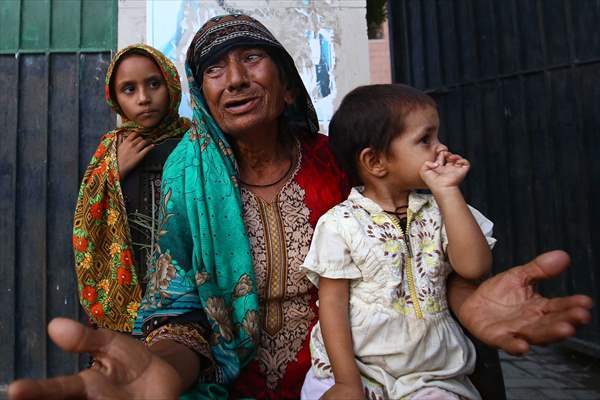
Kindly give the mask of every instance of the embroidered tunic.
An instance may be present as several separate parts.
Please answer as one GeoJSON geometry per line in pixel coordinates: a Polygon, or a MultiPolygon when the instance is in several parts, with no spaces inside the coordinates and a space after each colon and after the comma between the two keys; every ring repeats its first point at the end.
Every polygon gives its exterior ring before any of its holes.
{"type": "MultiPolygon", "coordinates": [[[[300,143],[300,157],[294,173],[272,202],[267,202],[241,187],[241,197],[243,205],[243,217],[250,245],[258,290],[260,308],[258,325],[259,333],[256,357],[251,363],[241,370],[240,375],[230,387],[230,398],[297,399],[307,371],[310,367],[309,332],[317,320],[317,290],[300,269],[308,251],[314,227],[320,216],[345,198],[349,190],[346,178],[337,165],[327,143],[327,136],[319,135],[300,143]]],[[[162,280],[163,285],[156,285],[157,297],[162,298],[164,304],[155,310],[155,315],[145,318],[144,325],[150,331],[146,339],[149,344],[165,339],[175,340],[191,348],[204,357],[204,366],[213,362],[210,347],[210,335],[197,321],[203,318],[196,313],[178,314],[173,302],[177,298],[181,298],[179,285],[187,272],[173,267],[168,275],[162,268],[157,268],[151,278],[151,282],[162,280]]],[[[199,281],[197,276],[195,283],[191,281],[185,292],[193,294],[199,281]]],[[[210,381],[214,380],[209,367],[205,371],[203,379],[210,381]]]]}
{"type": "MultiPolygon", "coordinates": [[[[380,206],[364,196],[355,187],[347,200],[326,213],[318,222],[311,247],[303,266],[307,270],[309,279],[318,286],[319,277],[350,280],[350,298],[349,313],[356,360],[366,388],[379,398],[401,398],[423,387],[436,386],[469,399],[480,399],[479,395],[467,376],[473,371],[475,363],[475,349],[449,312],[446,297],[446,279],[452,270],[446,255],[448,241],[440,210],[432,195],[410,193],[408,209],[406,237],[398,222],[382,210],[380,206]]],[[[318,323],[311,333],[312,366],[317,378],[328,378],[333,376],[318,323]]],[[[475,209],[470,208],[491,247],[496,241],[491,236],[493,224],[475,209]]]]}

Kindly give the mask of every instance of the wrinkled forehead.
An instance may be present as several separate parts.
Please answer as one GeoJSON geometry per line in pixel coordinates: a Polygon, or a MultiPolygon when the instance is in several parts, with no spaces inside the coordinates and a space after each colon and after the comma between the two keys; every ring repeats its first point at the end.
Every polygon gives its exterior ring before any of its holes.
{"type": "Polygon", "coordinates": [[[216,56],[222,55],[234,48],[242,46],[246,46],[269,47],[283,49],[282,45],[278,42],[269,30],[258,21],[249,16],[241,14],[220,16],[212,18],[204,24],[196,34],[188,50],[186,61],[195,76],[201,76],[200,73],[206,65],[209,60],[214,60],[216,56]]]}

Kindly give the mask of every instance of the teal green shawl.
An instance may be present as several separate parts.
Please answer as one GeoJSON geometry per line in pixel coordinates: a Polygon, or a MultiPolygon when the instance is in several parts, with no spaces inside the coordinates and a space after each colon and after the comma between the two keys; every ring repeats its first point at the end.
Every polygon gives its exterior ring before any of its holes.
{"type": "Polygon", "coordinates": [[[258,337],[258,298],[249,243],[245,228],[236,169],[232,151],[222,132],[208,112],[201,90],[188,67],[187,71],[194,113],[192,126],[169,157],[163,171],[158,239],[149,263],[148,286],[140,307],[134,332],[141,332],[142,323],[151,318],[182,315],[195,310],[204,310],[212,330],[210,341],[216,372],[213,383],[200,384],[183,398],[227,398],[225,386],[238,376],[241,368],[253,358],[258,337]]]}

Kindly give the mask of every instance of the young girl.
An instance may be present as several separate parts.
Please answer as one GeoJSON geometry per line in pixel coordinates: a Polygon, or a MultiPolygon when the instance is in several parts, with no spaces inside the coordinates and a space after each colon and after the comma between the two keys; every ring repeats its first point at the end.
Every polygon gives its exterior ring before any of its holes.
{"type": "Polygon", "coordinates": [[[374,85],[357,88],[345,97],[330,124],[330,145],[341,166],[355,182],[360,182],[365,186],[353,188],[348,199],[323,215],[316,226],[311,246],[303,266],[312,282],[319,286],[319,322],[313,329],[311,336],[312,366],[307,375],[301,396],[306,399],[328,398],[351,399],[480,399],[479,395],[467,376],[474,370],[475,350],[449,312],[446,297],[446,278],[453,271],[467,279],[479,279],[490,271],[492,260],[490,248],[496,242],[491,236],[492,223],[464,202],[459,186],[469,170],[469,162],[448,150],[438,139],[439,119],[436,104],[429,96],[413,88],[402,85],[374,85]],[[423,194],[417,189],[428,189],[432,194],[423,194]]]}
{"type": "Polygon", "coordinates": [[[137,44],[123,49],[116,54],[107,72],[105,87],[106,101],[122,119],[122,125],[104,135],[86,171],[80,188],[74,218],[73,243],[81,304],[93,323],[101,327],[126,332],[131,332],[141,297],[141,291],[135,271],[130,233],[120,181],[142,160],[155,145],[168,138],[181,137],[190,126],[189,120],[179,117],[178,112],[181,95],[179,76],[174,65],[159,51],[147,45],[137,44]]]}

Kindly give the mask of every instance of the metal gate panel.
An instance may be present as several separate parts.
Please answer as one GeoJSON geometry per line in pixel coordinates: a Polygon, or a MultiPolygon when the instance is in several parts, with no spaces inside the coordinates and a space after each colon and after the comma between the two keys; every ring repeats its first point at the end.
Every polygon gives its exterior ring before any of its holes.
{"type": "MultiPolygon", "coordinates": [[[[463,187],[468,201],[495,221],[495,236],[500,239],[494,252],[494,268],[496,272],[528,260],[540,252],[562,247],[572,255],[572,268],[560,278],[541,284],[541,291],[551,296],[582,292],[593,297],[596,304],[600,302],[600,212],[596,205],[600,203],[600,116],[597,108],[600,103],[600,1],[594,0],[422,0],[397,0],[389,3],[394,82],[407,82],[430,93],[438,100],[441,120],[441,135],[450,148],[472,160],[472,169],[463,187]]],[[[594,307],[592,324],[578,330],[578,337],[600,349],[600,308],[594,307]]]]}

